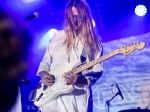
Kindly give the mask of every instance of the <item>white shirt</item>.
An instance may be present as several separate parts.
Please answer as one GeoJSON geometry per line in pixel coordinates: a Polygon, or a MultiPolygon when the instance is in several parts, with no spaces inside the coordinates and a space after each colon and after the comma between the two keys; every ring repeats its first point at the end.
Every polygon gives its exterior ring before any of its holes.
{"type": "MultiPolygon", "coordinates": [[[[39,72],[44,70],[45,71],[49,72],[50,71],[56,70],[61,68],[68,63],[74,60],[79,59],[82,53],[83,48],[83,44],[80,42],[77,44],[76,42],[74,49],[71,50],[73,51],[69,54],[66,53],[66,45],[63,44],[64,41],[66,37],[65,33],[62,29],[62,31],[58,31],[56,32],[51,40],[48,45],[44,56],[43,59],[40,64],[38,69],[37,74],[37,76],[39,72]]],[[[64,95],[61,95],[56,99],[51,102],[41,110],[43,110],[43,112],[87,112],[88,101],[89,95],[89,91],[87,86],[85,85],[81,87],[79,87],[75,86],[76,89],[72,92],[68,94],[64,95]]],[[[100,63],[96,65],[90,70],[85,70],[81,73],[86,74],[92,72],[100,72],[102,71],[102,67],[101,63],[100,63]]],[[[100,57],[101,53],[101,50],[96,56],[96,58],[100,57]]],[[[86,78],[91,79],[95,76],[88,76],[86,78]]],[[[87,56],[86,62],[90,61],[89,60],[87,56]]],[[[80,37],[75,37],[76,41],[80,37]]],[[[98,79],[97,77],[96,81],[98,79]]],[[[55,77],[55,74],[54,75],[55,77]]]]}

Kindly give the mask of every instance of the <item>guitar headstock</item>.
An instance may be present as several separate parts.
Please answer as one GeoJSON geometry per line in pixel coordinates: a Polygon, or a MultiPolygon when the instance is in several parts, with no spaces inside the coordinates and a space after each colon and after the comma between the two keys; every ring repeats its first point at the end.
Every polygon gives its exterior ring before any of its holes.
{"type": "Polygon", "coordinates": [[[140,50],[144,48],[145,47],[145,43],[143,42],[138,42],[136,43],[129,44],[126,46],[124,46],[119,49],[119,53],[123,53],[124,55],[128,55],[133,52],[133,51],[137,49],[140,50]]]}

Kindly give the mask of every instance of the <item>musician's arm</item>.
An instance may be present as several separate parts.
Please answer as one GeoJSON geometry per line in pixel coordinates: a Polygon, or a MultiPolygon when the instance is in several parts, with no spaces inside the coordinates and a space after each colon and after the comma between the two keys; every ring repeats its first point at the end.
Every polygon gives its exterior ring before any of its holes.
{"type": "MultiPolygon", "coordinates": [[[[52,47],[51,47],[54,42],[51,40],[48,45],[47,47],[43,58],[42,61],[41,61],[37,71],[37,74],[35,75],[39,76],[39,73],[43,71],[46,71],[48,73],[50,71],[50,67],[52,62],[52,47]]],[[[56,32],[52,38],[52,39],[56,36],[56,32]]]]}
{"type": "Polygon", "coordinates": [[[39,67],[38,68],[37,74],[35,75],[39,76],[39,73],[43,71],[49,72],[50,70],[51,60],[51,56],[49,52],[49,46],[48,44],[46,51],[42,60],[40,63],[39,67]]]}

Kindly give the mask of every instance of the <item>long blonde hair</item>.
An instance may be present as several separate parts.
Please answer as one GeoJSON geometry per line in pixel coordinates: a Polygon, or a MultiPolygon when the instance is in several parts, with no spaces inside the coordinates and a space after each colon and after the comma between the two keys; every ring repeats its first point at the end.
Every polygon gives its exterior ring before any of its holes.
{"type": "Polygon", "coordinates": [[[101,45],[101,41],[100,37],[96,34],[93,24],[92,20],[93,20],[91,12],[89,7],[85,0],[70,0],[67,5],[66,7],[65,16],[65,28],[64,28],[66,35],[66,41],[65,39],[64,44],[67,44],[67,53],[69,52],[74,45],[74,41],[75,35],[76,32],[74,27],[73,26],[74,23],[73,22],[71,19],[72,19],[72,6],[76,7],[76,8],[78,12],[78,14],[83,16],[83,20],[81,20],[81,24],[79,30],[79,32],[81,36],[80,40],[86,45],[91,55],[92,52],[92,54],[100,50],[101,45]]]}

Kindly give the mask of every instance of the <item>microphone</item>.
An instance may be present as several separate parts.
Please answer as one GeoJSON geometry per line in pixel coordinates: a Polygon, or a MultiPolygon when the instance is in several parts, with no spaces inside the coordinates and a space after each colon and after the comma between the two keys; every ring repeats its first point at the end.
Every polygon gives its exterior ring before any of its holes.
{"type": "Polygon", "coordinates": [[[26,85],[30,85],[31,83],[29,80],[23,79],[19,82],[22,84],[26,85]]]}
{"type": "Polygon", "coordinates": [[[124,98],[121,92],[117,83],[116,82],[116,86],[118,90],[118,93],[117,94],[121,96],[122,99],[124,99],[124,98]]]}
{"type": "Polygon", "coordinates": [[[34,18],[38,18],[39,17],[39,13],[38,12],[34,12],[33,14],[26,17],[25,20],[30,20],[34,18]]]}

